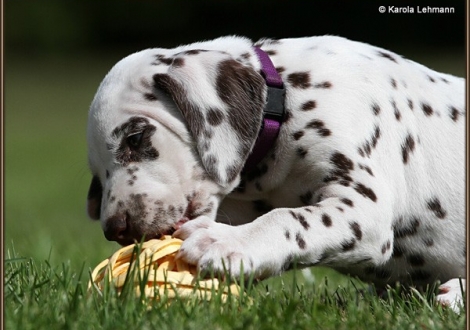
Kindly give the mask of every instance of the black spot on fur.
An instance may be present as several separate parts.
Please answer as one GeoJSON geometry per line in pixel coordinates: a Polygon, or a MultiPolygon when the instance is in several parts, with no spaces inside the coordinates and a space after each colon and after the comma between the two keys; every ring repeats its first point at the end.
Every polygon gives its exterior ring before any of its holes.
{"type": "Polygon", "coordinates": [[[395,89],[397,88],[397,83],[395,79],[394,78],[390,78],[390,82],[392,87],[395,89]]]}
{"type": "Polygon", "coordinates": [[[330,158],[330,162],[335,165],[336,169],[343,174],[344,174],[348,173],[354,169],[354,165],[353,161],[340,152],[335,152],[330,158]]]}
{"type": "Polygon", "coordinates": [[[352,240],[342,242],[341,245],[343,252],[349,251],[353,249],[355,246],[356,240],[354,239],[350,239],[352,240]]]}
{"type": "Polygon", "coordinates": [[[384,254],[390,249],[391,245],[391,243],[389,239],[387,242],[383,244],[381,249],[381,253],[384,254]]]}
{"type": "Polygon", "coordinates": [[[446,216],[446,212],[442,207],[440,202],[438,198],[433,198],[427,202],[427,206],[429,210],[430,210],[434,213],[436,217],[440,219],[444,219],[446,216]]]}
{"type": "Polygon", "coordinates": [[[373,135],[371,142],[373,148],[375,148],[377,144],[378,139],[379,139],[381,134],[380,129],[380,127],[376,126],[375,127],[373,135]]]}
{"type": "Polygon", "coordinates": [[[281,41],[277,39],[263,39],[255,43],[255,46],[259,47],[271,45],[277,45],[281,44],[281,41]]]}
{"type": "Polygon", "coordinates": [[[305,149],[301,147],[298,147],[296,151],[298,156],[301,158],[305,158],[306,154],[307,156],[308,151],[305,149]]]}
{"type": "Polygon", "coordinates": [[[348,186],[353,180],[349,174],[354,168],[354,164],[351,159],[350,159],[343,154],[339,152],[335,152],[330,158],[330,162],[335,166],[335,169],[326,177],[323,180],[324,183],[335,181],[339,181],[338,183],[344,186],[348,186]]]}
{"type": "MultiPolygon", "coordinates": [[[[173,59],[172,58],[168,58],[163,55],[155,55],[156,60],[167,65],[171,65],[173,61],[173,59]]],[[[154,65],[157,63],[151,63],[154,65]]]]}
{"type": "Polygon", "coordinates": [[[295,88],[305,89],[311,87],[310,78],[310,73],[308,72],[294,72],[296,73],[292,73],[287,76],[287,81],[295,88]]]}
{"type": "Polygon", "coordinates": [[[140,169],[136,166],[131,167],[127,168],[127,170],[126,170],[129,175],[132,175],[138,171],[140,169]]]}
{"type": "Polygon", "coordinates": [[[357,240],[361,240],[362,238],[362,231],[359,224],[356,222],[352,222],[351,224],[350,222],[350,227],[352,230],[357,240]]]}
{"type": "Polygon", "coordinates": [[[396,102],[397,101],[393,100],[391,102],[394,112],[395,117],[397,121],[400,121],[401,119],[401,113],[398,108],[396,104],[396,102]]]}
{"type": "Polygon", "coordinates": [[[178,57],[173,60],[172,65],[173,67],[178,68],[184,66],[185,61],[184,58],[178,57]]]}
{"type": "Polygon", "coordinates": [[[306,128],[311,129],[313,129],[317,131],[320,136],[326,137],[331,135],[331,131],[327,128],[325,128],[325,126],[324,122],[315,119],[315,120],[310,121],[306,126],[306,128]]]}
{"type": "Polygon", "coordinates": [[[297,220],[302,226],[305,230],[308,230],[310,226],[309,224],[306,220],[304,216],[300,213],[296,213],[290,210],[291,211],[289,211],[293,218],[297,220]]]}
{"type": "Polygon", "coordinates": [[[431,106],[425,103],[422,103],[421,106],[423,111],[426,116],[430,116],[433,115],[433,111],[434,112],[431,106]]]}
{"type": "Polygon", "coordinates": [[[449,81],[446,79],[441,77],[440,79],[442,79],[440,80],[447,84],[449,84],[449,81]]]}
{"type": "Polygon", "coordinates": [[[339,180],[340,184],[347,186],[353,181],[349,174],[354,168],[354,164],[351,159],[350,159],[340,152],[336,152],[330,156],[330,161],[335,167],[330,176],[323,179],[324,182],[339,180]]]}
{"type": "Polygon", "coordinates": [[[410,99],[408,99],[408,106],[412,111],[414,108],[413,101],[410,99]]]}
{"type": "Polygon", "coordinates": [[[377,103],[373,103],[371,107],[374,114],[375,115],[377,116],[377,114],[378,116],[381,110],[380,107],[377,103]]]}
{"type": "Polygon", "coordinates": [[[370,199],[374,202],[378,201],[377,200],[377,198],[374,192],[371,188],[365,186],[364,184],[360,183],[356,183],[354,187],[354,188],[356,191],[357,192],[363,196],[370,199]]]}
{"type": "Polygon", "coordinates": [[[284,234],[286,239],[286,240],[290,240],[290,233],[287,229],[284,234]]]}
{"type": "Polygon", "coordinates": [[[414,151],[415,147],[415,142],[413,137],[409,134],[408,135],[402,145],[402,159],[404,164],[407,164],[409,160],[409,155],[414,151]]]}
{"type": "Polygon", "coordinates": [[[156,101],[158,98],[152,93],[144,93],[144,98],[149,101],[156,101]]]}
{"type": "Polygon", "coordinates": [[[332,83],[328,81],[326,81],[319,83],[315,84],[314,88],[328,89],[332,87],[332,83]]]}
{"type": "Polygon", "coordinates": [[[458,121],[460,113],[455,107],[451,106],[450,109],[450,117],[454,122],[458,121]]]}
{"type": "MultiPolygon", "coordinates": [[[[203,132],[203,134],[206,140],[207,141],[211,139],[213,135],[213,130],[209,128],[205,128],[203,132]]],[[[204,150],[207,151],[209,150],[209,143],[208,143],[204,146],[204,150]]]]}
{"type": "Polygon", "coordinates": [[[302,250],[306,248],[306,243],[301,234],[299,233],[297,233],[296,236],[296,241],[300,249],[302,249],[302,250]]]}
{"type": "Polygon", "coordinates": [[[423,238],[423,243],[428,247],[430,247],[434,245],[434,242],[432,238],[423,238]]]}
{"type": "Polygon", "coordinates": [[[365,165],[359,164],[359,167],[360,169],[365,171],[372,176],[374,176],[373,172],[372,172],[371,168],[365,165]]]}
{"type": "Polygon", "coordinates": [[[304,135],[304,131],[300,130],[302,131],[298,131],[292,134],[292,135],[294,139],[294,140],[298,140],[304,135]]]}
{"type": "Polygon", "coordinates": [[[371,136],[362,146],[358,148],[358,153],[363,157],[370,157],[372,150],[376,148],[379,139],[381,135],[381,131],[379,126],[375,126],[374,130],[371,136]]]}
{"type": "Polygon", "coordinates": [[[308,101],[303,104],[302,103],[301,110],[306,111],[313,110],[316,106],[316,101],[312,100],[310,101],[308,101]]]}
{"type": "Polygon", "coordinates": [[[322,214],[322,223],[327,227],[333,226],[332,225],[332,221],[330,216],[326,214],[322,214]]]}
{"type": "Polygon", "coordinates": [[[385,58],[393,62],[398,63],[394,56],[393,56],[390,54],[382,51],[378,51],[378,55],[381,57],[385,58]]]}
{"type": "Polygon", "coordinates": [[[182,53],[185,55],[197,55],[201,53],[201,52],[205,52],[207,50],[192,49],[194,50],[189,50],[182,53]]]}
{"type": "Polygon", "coordinates": [[[332,181],[337,181],[339,178],[335,176],[328,176],[324,178],[323,181],[325,183],[334,182],[332,181]]]}
{"type": "Polygon", "coordinates": [[[245,60],[247,60],[251,58],[251,54],[247,52],[248,53],[245,53],[241,54],[241,57],[245,60]]]}
{"type": "Polygon", "coordinates": [[[222,122],[224,119],[224,114],[221,110],[213,108],[210,108],[207,113],[206,116],[206,118],[209,124],[213,126],[217,126],[222,123],[222,122]]]}
{"type": "Polygon", "coordinates": [[[349,206],[350,207],[354,207],[354,205],[353,201],[349,200],[351,199],[346,198],[342,198],[340,201],[345,204],[349,206]]]}

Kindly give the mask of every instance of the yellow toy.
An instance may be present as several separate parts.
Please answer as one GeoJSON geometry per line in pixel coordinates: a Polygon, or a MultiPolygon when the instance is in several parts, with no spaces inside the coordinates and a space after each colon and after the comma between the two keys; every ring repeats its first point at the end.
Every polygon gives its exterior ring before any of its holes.
{"type": "Polygon", "coordinates": [[[105,281],[109,281],[120,293],[126,280],[132,273],[129,269],[136,263],[133,281],[137,295],[141,294],[141,283],[143,278],[148,279],[143,294],[150,298],[156,298],[165,297],[169,298],[182,297],[191,297],[196,296],[205,299],[210,299],[212,294],[221,291],[222,298],[226,298],[227,294],[239,295],[239,286],[235,284],[229,285],[220,285],[219,280],[215,278],[201,280],[196,278],[196,268],[174,257],[182,244],[182,240],[163,235],[162,239],[152,239],[140,245],[140,250],[136,244],[123,247],[116,252],[109,258],[98,264],[92,272],[88,288],[93,287],[99,291],[103,291],[105,281]],[[136,255],[137,250],[140,254],[136,255]]]}

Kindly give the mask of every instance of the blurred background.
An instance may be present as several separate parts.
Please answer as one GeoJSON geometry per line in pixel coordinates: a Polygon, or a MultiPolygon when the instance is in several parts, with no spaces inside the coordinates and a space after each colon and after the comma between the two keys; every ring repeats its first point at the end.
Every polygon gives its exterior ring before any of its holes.
{"type": "Polygon", "coordinates": [[[91,267],[115,251],[118,246],[105,240],[99,224],[88,219],[85,210],[87,189],[91,178],[87,168],[86,142],[85,138],[88,107],[101,80],[114,63],[130,53],[149,47],[174,47],[178,45],[229,34],[244,35],[255,40],[264,37],[280,38],[331,34],[369,43],[388,49],[438,70],[461,76],[466,74],[465,33],[465,1],[435,1],[431,0],[399,1],[272,0],[186,0],[98,0],[67,1],[61,0],[4,0],[4,91],[5,181],[4,240],[7,257],[14,250],[20,255],[55,264],[70,262],[73,267],[91,267]],[[405,6],[411,3],[416,10],[417,6],[444,6],[455,8],[455,14],[403,14],[379,13],[379,6],[405,6]]]}

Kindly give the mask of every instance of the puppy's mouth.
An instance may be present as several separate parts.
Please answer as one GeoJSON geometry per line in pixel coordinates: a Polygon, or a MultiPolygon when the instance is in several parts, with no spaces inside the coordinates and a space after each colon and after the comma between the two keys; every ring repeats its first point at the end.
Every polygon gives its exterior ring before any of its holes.
{"type": "Polygon", "coordinates": [[[173,225],[172,227],[160,234],[157,238],[159,238],[165,235],[170,235],[170,236],[179,229],[180,229],[182,225],[191,220],[193,220],[187,217],[183,217],[174,224],[173,225]]]}
{"type": "Polygon", "coordinates": [[[174,232],[181,228],[181,226],[185,224],[187,222],[195,218],[194,215],[194,206],[191,200],[188,204],[186,209],[184,213],[180,219],[174,223],[171,227],[166,230],[160,232],[155,238],[159,238],[165,235],[173,235],[174,232]]]}

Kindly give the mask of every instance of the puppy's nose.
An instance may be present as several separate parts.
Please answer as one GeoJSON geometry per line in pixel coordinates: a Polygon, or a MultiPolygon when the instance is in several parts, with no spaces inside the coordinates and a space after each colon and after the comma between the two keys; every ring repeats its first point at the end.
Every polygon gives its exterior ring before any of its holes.
{"type": "Polygon", "coordinates": [[[106,226],[104,230],[104,234],[106,238],[110,241],[115,241],[122,242],[127,240],[129,231],[128,224],[128,217],[126,213],[120,213],[109,217],[106,221],[106,226]]]}

